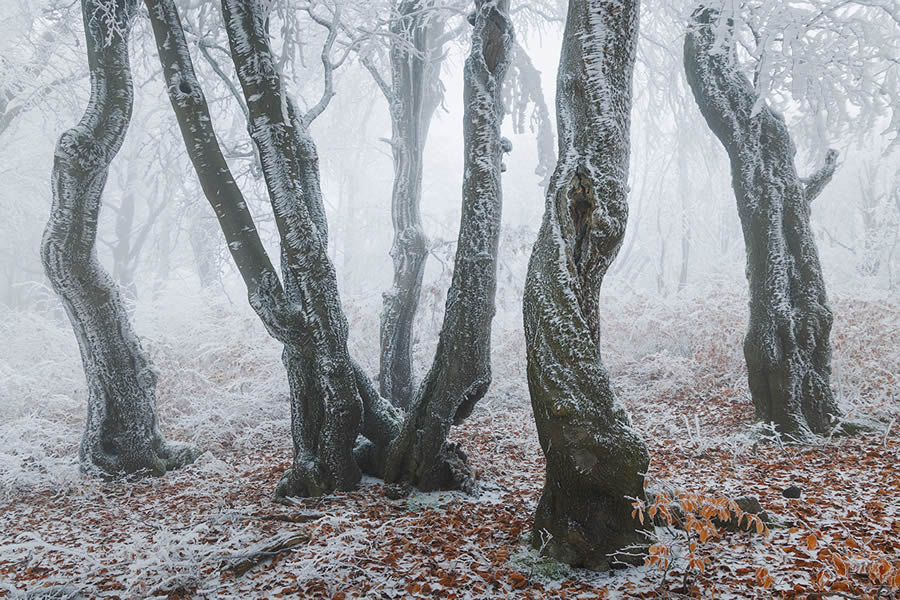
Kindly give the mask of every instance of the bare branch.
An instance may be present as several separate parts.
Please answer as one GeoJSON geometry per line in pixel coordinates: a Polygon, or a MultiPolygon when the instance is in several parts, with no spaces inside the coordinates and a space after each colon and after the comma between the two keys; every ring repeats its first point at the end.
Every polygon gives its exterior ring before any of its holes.
{"type": "Polygon", "coordinates": [[[808,177],[801,181],[804,185],[807,203],[811,203],[822,191],[832,179],[837,166],[838,151],[830,148],[827,153],[824,166],[808,177]]]}

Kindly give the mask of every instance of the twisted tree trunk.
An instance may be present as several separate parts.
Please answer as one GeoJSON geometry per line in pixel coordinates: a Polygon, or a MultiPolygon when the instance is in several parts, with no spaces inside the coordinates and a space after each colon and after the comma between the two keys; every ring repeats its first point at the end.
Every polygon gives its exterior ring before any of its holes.
{"type": "Polygon", "coordinates": [[[429,42],[432,27],[428,25],[421,0],[403,0],[398,7],[398,17],[392,26],[393,35],[390,52],[391,86],[387,94],[392,124],[391,142],[394,170],[391,208],[394,236],[390,253],[393,261],[394,273],[392,288],[384,293],[380,329],[380,393],[400,407],[407,409],[413,397],[412,346],[414,321],[419,302],[428,249],[428,243],[421,220],[420,209],[422,190],[424,150],[430,122],[440,100],[438,91],[440,65],[432,58],[429,42]]]}
{"type": "Polygon", "coordinates": [[[775,424],[780,432],[799,438],[828,431],[832,416],[841,415],[830,388],[831,350],[829,338],[833,317],[828,304],[816,246],[810,224],[810,204],[832,178],[836,167],[837,151],[829,150],[824,168],[803,181],[798,175],[794,162],[795,149],[783,117],[761,102],[752,84],[738,67],[731,22],[720,28],[720,10],[704,3],[695,10],[684,43],[684,59],[687,78],[703,116],[730,155],[732,178],[747,251],[747,275],[750,291],[750,324],[744,344],[751,393],[758,418],[775,424]],[[726,39],[718,39],[717,33],[725,31],[726,39]]]}
{"type": "Polygon", "coordinates": [[[504,109],[501,97],[503,81],[510,63],[513,29],[508,13],[508,0],[487,1],[477,0],[471,51],[465,63],[464,80],[464,134],[465,162],[461,222],[454,270],[438,345],[431,369],[422,383],[409,410],[402,432],[391,448],[384,479],[391,481],[405,480],[423,490],[450,488],[472,489],[474,483],[461,450],[446,441],[451,425],[461,423],[487,391],[491,381],[490,350],[491,323],[495,312],[496,276],[502,202],[501,167],[503,153],[511,150],[509,142],[500,135],[504,109]]]}
{"type": "Polygon", "coordinates": [[[53,205],[41,246],[43,265],[53,288],[59,294],[74,329],[78,341],[88,387],[88,416],[80,448],[81,469],[90,475],[110,476],[147,470],[156,476],[193,461],[199,453],[193,446],[165,441],[159,430],[155,398],[156,375],[133,330],[118,288],[98,260],[96,250],[97,222],[109,166],[121,146],[132,114],[133,92],[128,55],[128,34],[137,5],[134,0],[118,0],[112,4],[98,0],[83,0],[82,7],[91,80],[90,102],[79,124],[62,135],[57,146],[52,173],[53,205]]]}
{"type": "Polygon", "coordinates": [[[541,446],[548,461],[545,483],[535,516],[534,544],[562,562],[597,569],[610,565],[609,554],[640,540],[627,496],[643,497],[643,477],[649,462],[647,450],[622,407],[617,403],[607,371],[601,361],[598,298],[602,279],[619,250],[625,230],[627,211],[631,86],[637,36],[639,0],[570,0],[557,83],[557,118],[560,157],[549,186],[543,223],[529,264],[524,300],[528,383],[541,446]]]}

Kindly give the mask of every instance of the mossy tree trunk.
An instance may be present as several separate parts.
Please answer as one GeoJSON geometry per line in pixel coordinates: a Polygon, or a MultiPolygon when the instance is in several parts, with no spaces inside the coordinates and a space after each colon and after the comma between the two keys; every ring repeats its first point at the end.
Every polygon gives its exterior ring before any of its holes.
{"type": "Polygon", "coordinates": [[[744,345],[751,394],[758,418],[775,424],[780,432],[800,439],[829,431],[832,417],[841,415],[830,387],[831,346],[829,339],[833,318],[829,307],[814,237],[810,225],[810,204],[830,180],[836,168],[837,151],[829,150],[824,167],[807,179],[800,179],[794,163],[795,148],[783,117],[764,104],[738,64],[731,22],[723,22],[718,5],[703,4],[694,11],[684,43],[684,60],[687,78],[704,118],[729,154],[734,189],[745,240],[750,298],[750,322],[744,345]]]}
{"type": "Polygon", "coordinates": [[[132,0],[118,0],[112,3],[99,0],[83,0],[82,9],[91,82],[90,102],[79,124],[62,134],[55,153],[52,175],[53,205],[41,246],[42,261],[50,283],[60,297],[73,326],[79,346],[88,387],[88,414],[80,449],[81,470],[92,475],[109,476],[146,471],[157,476],[193,461],[199,453],[193,446],[164,441],[159,428],[155,396],[156,374],[132,326],[119,289],[97,259],[96,244],[98,218],[109,166],[122,145],[132,112],[133,90],[128,54],[129,29],[138,4],[132,0]]]}
{"type": "Polygon", "coordinates": [[[601,569],[610,565],[609,555],[629,545],[641,542],[627,497],[643,497],[643,477],[649,462],[647,449],[616,400],[608,373],[601,360],[598,308],[600,285],[621,244],[627,219],[631,86],[638,26],[639,1],[570,0],[557,83],[557,118],[560,157],[548,188],[544,218],[529,265],[524,300],[528,383],[541,446],[547,459],[546,479],[534,522],[534,544],[554,558],[573,565],[601,569]]]}

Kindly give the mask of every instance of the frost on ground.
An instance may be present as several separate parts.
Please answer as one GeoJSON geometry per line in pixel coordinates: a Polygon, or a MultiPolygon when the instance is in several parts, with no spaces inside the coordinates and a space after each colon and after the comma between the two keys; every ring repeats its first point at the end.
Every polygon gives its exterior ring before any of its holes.
{"type": "MultiPolygon", "coordinates": [[[[609,574],[582,573],[542,559],[527,545],[531,516],[542,486],[543,462],[530,413],[520,319],[500,315],[494,334],[495,379],[490,393],[454,438],[463,444],[482,482],[480,499],[456,493],[417,494],[391,501],[380,482],[366,479],[358,491],[280,506],[269,500],[279,475],[290,463],[289,407],[279,346],[268,337],[250,310],[210,296],[191,301],[162,294],[153,306],[139,307],[136,326],[159,372],[159,410],[166,438],[195,442],[208,451],[198,462],[163,478],[110,482],[81,478],[75,458],[85,409],[84,382],[72,333],[62,315],[0,312],[0,513],[0,597],[24,597],[24,592],[56,586],[57,597],[118,598],[441,598],[656,597],[664,572],[650,566],[609,574]],[[252,556],[255,550],[283,539],[303,540],[276,554],[252,556]],[[230,567],[248,558],[257,563],[239,577],[230,567]]],[[[747,315],[743,296],[699,293],[665,301],[638,296],[602,299],[603,356],[651,451],[650,479],[662,487],[704,494],[758,497],[763,507],[789,523],[766,538],[725,532],[703,543],[711,564],[686,588],[683,565],[675,559],[663,585],[673,594],[732,597],[808,597],[829,555],[857,545],[860,553],[897,558],[900,548],[900,409],[896,400],[900,370],[900,300],[888,297],[834,297],[834,389],[851,418],[875,424],[874,431],[850,438],[837,435],[810,446],[758,442],[751,429],[752,413],[740,348],[747,315]],[[804,490],[801,499],[786,499],[780,492],[793,483],[804,490]]],[[[371,301],[348,301],[353,351],[368,367],[377,364],[377,305],[371,301]]],[[[434,329],[420,322],[423,339],[417,351],[427,355],[434,346],[434,329]]],[[[872,589],[861,574],[844,593],[860,597],[872,589]]]]}

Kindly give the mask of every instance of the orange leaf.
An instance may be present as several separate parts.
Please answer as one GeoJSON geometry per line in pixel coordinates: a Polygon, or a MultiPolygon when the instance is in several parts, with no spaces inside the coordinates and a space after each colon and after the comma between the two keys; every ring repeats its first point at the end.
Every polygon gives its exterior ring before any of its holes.
{"type": "Polygon", "coordinates": [[[810,534],[807,538],[807,546],[808,550],[812,551],[813,550],[817,547],[817,539],[815,535],[816,534],[810,534]]]}
{"type": "Polygon", "coordinates": [[[842,576],[846,576],[848,572],[847,565],[839,554],[832,554],[832,562],[838,575],[842,576]]]}

